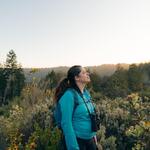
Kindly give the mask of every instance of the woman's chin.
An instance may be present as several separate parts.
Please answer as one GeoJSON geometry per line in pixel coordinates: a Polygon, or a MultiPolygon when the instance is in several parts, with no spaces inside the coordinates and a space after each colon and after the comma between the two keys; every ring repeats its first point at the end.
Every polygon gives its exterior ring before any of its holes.
{"type": "Polygon", "coordinates": [[[90,78],[89,80],[88,78],[87,83],[91,82],[90,78]]]}

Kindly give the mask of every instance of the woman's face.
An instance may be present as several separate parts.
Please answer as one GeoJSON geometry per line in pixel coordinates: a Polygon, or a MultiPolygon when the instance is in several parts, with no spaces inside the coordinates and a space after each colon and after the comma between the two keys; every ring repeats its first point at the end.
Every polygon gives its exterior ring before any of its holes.
{"type": "Polygon", "coordinates": [[[87,72],[85,68],[81,68],[81,71],[78,76],[75,77],[75,80],[78,82],[85,84],[90,82],[91,80],[90,79],[89,72],[87,72]]]}

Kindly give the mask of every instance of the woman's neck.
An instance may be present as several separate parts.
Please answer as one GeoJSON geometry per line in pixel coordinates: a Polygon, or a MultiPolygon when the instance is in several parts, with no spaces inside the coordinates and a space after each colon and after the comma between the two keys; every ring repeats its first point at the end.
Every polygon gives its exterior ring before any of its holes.
{"type": "Polygon", "coordinates": [[[85,86],[85,84],[79,83],[78,82],[76,83],[81,92],[82,93],[83,93],[85,86]]]}

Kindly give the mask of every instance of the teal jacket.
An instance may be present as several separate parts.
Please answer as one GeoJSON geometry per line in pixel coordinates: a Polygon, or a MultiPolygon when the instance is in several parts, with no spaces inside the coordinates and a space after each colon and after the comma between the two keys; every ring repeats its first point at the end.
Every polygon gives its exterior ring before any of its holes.
{"type": "MultiPolygon", "coordinates": [[[[61,127],[63,131],[63,135],[64,134],[67,147],[68,150],[79,150],[79,148],[76,137],[78,137],[84,139],[91,139],[94,135],[95,137],[96,133],[91,131],[91,120],[88,111],[84,102],[82,98],[78,93],[78,92],[71,90],[73,89],[68,89],[63,95],[60,99],[58,103],[59,103],[61,112],[61,127]],[[78,104],[74,110],[75,104],[75,100],[78,104]],[[76,97],[75,95],[76,93],[76,97]]],[[[86,89],[85,91],[84,89],[83,96],[91,113],[94,112],[94,107],[92,103],[91,102],[91,98],[89,93],[86,89]]]]}

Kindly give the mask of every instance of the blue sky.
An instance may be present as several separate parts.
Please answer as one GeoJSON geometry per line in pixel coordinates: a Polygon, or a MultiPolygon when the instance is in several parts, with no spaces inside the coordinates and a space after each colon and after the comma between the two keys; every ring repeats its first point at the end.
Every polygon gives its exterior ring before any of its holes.
{"type": "Polygon", "coordinates": [[[99,65],[103,64],[130,63],[146,62],[150,61],[150,0],[0,0],[0,63],[3,63],[9,50],[13,49],[16,53],[18,62],[22,64],[23,67],[44,67],[67,66],[78,64],[85,66],[99,65]]]}

